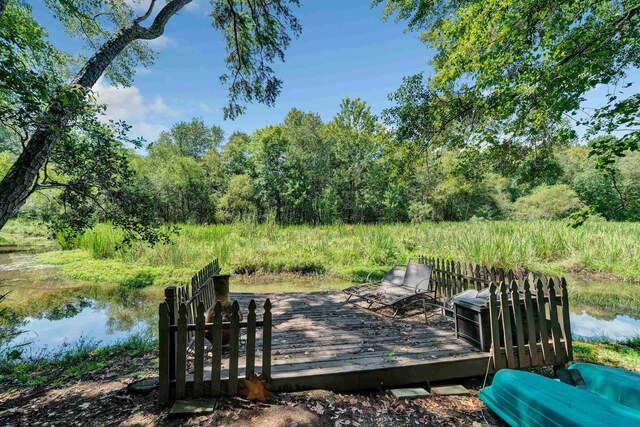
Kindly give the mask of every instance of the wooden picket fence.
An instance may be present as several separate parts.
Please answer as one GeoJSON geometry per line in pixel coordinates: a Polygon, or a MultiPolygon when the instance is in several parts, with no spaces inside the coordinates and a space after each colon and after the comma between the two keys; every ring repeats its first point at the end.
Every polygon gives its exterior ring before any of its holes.
{"type": "Polygon", "coordinates": [[[487,287],[493,282],[498,283],[502,281],[523,280],[529,273],[523,270],[515,272],[511,270],[506,271],[501,268],[483,266],[475,264],[429,257],[422,255],[418,255],[417,259],[419,263],[433,266],[431,279],[438,288],[438,294],[445,298],[449,298],[456,294],[468,289],[475,289],[479,290],[487,287]]]}
{"type": "Polygon", "coordinates": [[[419,263],[433,265],[432,279],[438,289],[438,295],[446,299],[468,289],[480,290],[489,287],[490,291],[489,309],[490,315],[492,356],[495,370],[506,368],[514,369],[563,365],[573,359],[569,304],[566,281],[564,278],[550,278],[521,270],[516,272],[509,270],[429,257],[421,255],[417,257],[419,263]]]}
{"type": "Polygon", "coordinates": [[[172,321],[171,309],[167,303],[160,304],[159,313],[159,337],[160,401],[165,405],[173,399],[212,397],[220,396],[224,392],[230,395],[238,394],[239,374],[239,362],[244,354],[240,350],[240,336],[246,335],[244,350],[245,370],[245,379],[256,371],[256,329],[262,327],[261,369],[263,377],[269,380],[271,375],[271,336],[272,326],[271,301],[266,299],[262,319],[257,321],[255,300],[251,300],[248,306],[247,321],[240,321],[240,308],[237,300],[232,303],[230,322],[223,322],[221,301],[216,302],[212,323],[205,323],[205,306],[203,302],[198,302],[194,324],[189,322],[188,315],[188,305],[184,303],[180,304],[175,322],[172,321]],[[222,369],[223,334],[226,330],[229,334],[228,380],[222,380],[222,369]],[[187,380],[187,356],[191,333],[195,336],[192,343],[194,356],[193,363],[192,380],[187,380]],[[207,366],[205,358],[207,342],[204,335],[208,332],[212,335],[211,351],[212,355],[211,364],[207,366]]]}
{"type": "Polygon", "coordinates": [[[256,303],[252,299],[247,308],[248,312],[247,321],[240,321],[241,313],[237,300],[232,303],[229,321],[223,321],[223,311],[219,300],[215,305],[212,323],[205,323],[205,313],[213,304],[215,295],[214,286],[216,280],[224,279],[228,280],[228,276],[220,276],[220,268],[217,258],[193,276],[190,284],[179,287],[169,287],[165,289],[165,301],[159,305],[159,363],[160,397],[161,403],[165,404],[173,400],[188,397],[218,396],[223,392],[236,395],[238,388],[238,364],[243,355],[240,349],[240,337],[245,335],[244,357],[246,361],[245,375],[250,375],[255,371],[256,339],[256,328],[262,328],[262,375],[268,379],[271,374],[271,333],[272,329],[271,302],[267,299],[264,305],[262,320],[256,319],[256,303]],[[222,380],[222,337],[225,332],[229,334],[228,380],[222,380]],[[205,357],[209,341],[205,339],[205,333],[210,333],[212,338],[210,350],[212,354],[210,366],[205,366],[207,361],[205,357]],[[194,354],[192,375],[192,379],[187,376],[187,356],[190,350],[194,354]]]}
{"type": "Polygon", "coordinates": [[[519,281],[513,280],[509,282],[491,283],[489,304],[492,345],[492,355],[495,371],[502,368],[517,369],[545,366],[561,366],[572,360],[573,356],[567,287],[565,279],[552,278],[548,279],[543,276],[534,281],[529,278],[519,281]]]}
{"type": "Polygon", "coordinates": [[[220,275],[221,270],[218,259],[214,259],[193,276],[190,284],[181,286],[177,288],[177,296],[180,302],[192,302],[195,309],[195,305],[206,296],[211,298],[205,301],[205,306],[210,307],[211,305],[213,296],[212,291],[208,293],[201,292],[203,287],[210,287],[213,277],[220,275]]]}

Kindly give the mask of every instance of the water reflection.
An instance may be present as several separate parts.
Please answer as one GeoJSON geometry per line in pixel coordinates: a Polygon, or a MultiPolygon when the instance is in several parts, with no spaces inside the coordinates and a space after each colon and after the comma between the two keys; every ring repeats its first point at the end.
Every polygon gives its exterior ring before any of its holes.
{"type": "Polygon", "coordinates": [[[40,356],[57,350],[61,347],[83,341],[98,342],[102,345],[108,345],[127,338],[133,335],[154,333],[156,299],[135,292],[109,291],[98,291],[89,288],[88,292],[58,295],[54,298],[42,298],[38,304],[31,305],[29,309],[15,310],[11,309],[3,316],[2,325],[4,329],[12,331],[12,336],[5,336],[4,345],[10,347],[20,346],[23,356],[40,356]],[[58,305],[51,304],[51,300],[57,301],[58,305]],[[17,331],[23,332],[16,336],[17,331]]]}
{"type": "Polygon", "coordinates": [[[62,346],[75,343],[84,340],[94,342],[99,341],[101,345],[107,345],[126,338],[135,334],[143,334],[149,332],[149,324],[141,319],[121,325],[114,321],[108,309],[102,309],[94,305],[94,301],[85,300],[86,304],[71,317],[54,319],[48,317],[38,318],[26,318],[22,328],[23,334],[13,339],[9,344],[10,346],[28,343],[27,353],[38,354],[49,351],[54,351],[62,346]]]}
{"type": "Polygon", "coordinates": [[[592,340],[604,338],[619,341],[640,336],[640,320],[627,315],[617,315],[612,319],[601,319],[591,315],[584,310],[580,313],[571,313],[570,318],[573,337],[592,340]]]}
{"type": "MultiPolygon", "coordinates": [[[[37,356],[83,340],[100,341],[103,346],[139,333],[155,333],[158,302],[162,301],[162,289],[152,288],[139,292],[118,288],[89,287],[84,283],[63,280],[53,266],[41,265],[37,256],[31,251],[4,248],[0,253],[0,286],[4,285],[0,292],[11,290],[9,297],[3,304],[7,308],[0,318],[0,348],[29,342],[22,350],[23,357],[37,356]]],[[[575,306],[575,313],[571,313],[572,330],[574,337],[590,339],[609,338],[617,341],[640,336],[640,319],[625,315],[608,306],[575,306]]],[[[295,278],[279,276],[244,276],[233,278],[232,292],[297,292],[340,289],[351,283],[319,276],[295,278]]]]}

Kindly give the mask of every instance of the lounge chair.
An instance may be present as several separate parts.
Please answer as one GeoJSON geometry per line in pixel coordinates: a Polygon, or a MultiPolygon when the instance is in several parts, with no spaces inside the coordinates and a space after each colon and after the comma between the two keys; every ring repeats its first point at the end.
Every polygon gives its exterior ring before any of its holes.
{"type": "MultiPolygon", "coordinates": [[[[378,282],[369,282],[353,286],[343,290],[347,297],[348,302],[353,296],[368,302],[368,309],[376,310],[384,308],[393,308],[393,318],[405,308],[420,301],[425,302],[425,297],[437,304],[437,287],[432,288],[430,279],[433,266],[412,262],[410,259],[405,270],[394,267],[378,282]]],[[[423,303],[423,308],[427,306],[423,303]]]]}

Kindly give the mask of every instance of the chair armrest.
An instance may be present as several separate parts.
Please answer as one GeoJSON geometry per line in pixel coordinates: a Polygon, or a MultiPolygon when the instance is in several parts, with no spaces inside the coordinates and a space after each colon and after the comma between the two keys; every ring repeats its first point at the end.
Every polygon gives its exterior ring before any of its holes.
{"type": "Polygon", "coordinates": [[[418,288],[424,281],[428,281],[432,278],[429,277],[429,278],[422,279],[421,281],[416,284],[414,291],[416,294],[423,293],[425,292],[420,292],[419,293],[418,288]]]}
{"type": "Polygon", "coordinates": [[[369,281],[371,275],[376,272],[380,271],[384,271],[381,269],[376,269],[378,270],[373,270],[369,272],[367,276],[366,275],[365,283],[374,283],[369,281]]]}

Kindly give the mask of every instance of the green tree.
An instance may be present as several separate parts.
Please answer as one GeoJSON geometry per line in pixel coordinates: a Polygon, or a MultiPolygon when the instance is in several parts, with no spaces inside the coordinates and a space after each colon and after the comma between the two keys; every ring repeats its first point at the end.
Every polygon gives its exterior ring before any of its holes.
{"type": "Polygon", "coordinates": [[[252,221],[256,221],[257,209],[253,200],[253,186],[251,178],[247,175],[243,174],[233,176],[230,180],[226,193],[221,198],[219,202],[217,216],[218,220],[225,222],[233,222],[245,220],[252,221]]]}
{"type": "Polygon", "coordinates": [[[529,195],[522,197],[515,201],[513,206],[516,217],[521,220],[554,220],[566,218],[577,211],[583,206],[576,192],[568,186],[564,184],[552,185],[554,186],[542,185],[534,189],[529,195]]]}
{"type": "Polygon", "coordinates": [[[507,183],[505,178],[478,164],[476,154],[467,155],[463,152],[451,150],[432,153],[420,162],[416,162],[417,166],[413,170],[413,175],[410,186],[410,217],[413,222],[419,222],[427,219],[457,221],[468,220],[472,217],[490,219],[502,219],[510,214],[510,204],[508,195],[506,191],[507,183]]]}
{"type": "MultiPolygon", "coordinates": [[[[476,1],[428,0],[372,0],[374,5],[384,3],[383,17],[408,21],[409,30],[422,31],[420,39],[438,51],[431,61],[434,72],[426,87],[419,84],[420,77],[409,78],[397,95],[421,107],[412,109],[409,102],[396,108],[395,117],[407,124],[399,129],[405,133],[417,133],[423,141],[430,141],[443,135],[463,143],[501,144],[505,138],[525,141],[537,135],[549,120],[559,125],[567,116],[588,128],[587,137],[602,133],[619,135],[604,144],[593,146],[594,152],[608,161],[628,150],[637,150],[640,136],[640,95],[630,90],[631,82],[626,81],[628,70],[640,64],[640,52],[637,48],[640,38],[640,4],[636,1],[567,0],[562,2],[501,0],[476,1]],[[599,85],[606,85],[611,89],[604,103],[588,114],[580,114],[585,94],[599,85]]],[[[575,133],[566,126],[562,126],[557,131],[558,137],[571,138],[575,133]]]]}
{"type": "Polygon", "coordinates": [[[596,159],[589,155],[590,151],[589,147],[577,146],[568,149],[560,153],[559,157],[566,171],[561,181],[571,186],[576,192],[582,202],[590,207],[593,212],[609,220],[616,220],[621,221],[628,220],[635,221],[640,218],[640,153],[635,152],[629,153],[623,158],[619,158],[614,164],[609,166],[607,173],[595,168],[596,159]]]}
{"type": "MultiPolygon", "coordinates": [[[[153,55],[144,42],[162,36],[167,22],[192,0],[169,0],[155,11],[157,1],[149,0],[148,12],[136,17],[126,0],[95,0],[84,2],[65,0],[50,0],[44,1],[54,15],[70,33],[84,40],[90,54],[88,59],[82,63],[74,77],[69,77],[71,61],[57,61],[62,55],[46,41],[46,33],[31,16],[29,8],[20,0],[15,0],[0,11],[0,40],[2,60],[0,70],[0,99],[3,103],[0,114],[3,123],[10,120],[22,125],[24,148],[0,184],[0,228],[16,213],[31,193],[41,186],[41,173],[56,146],[76,127],[78,118],[93,113],[86,103],[91,89],[103,73],[117,84],[128,85],[138,64],[150,65],[153,55]],[[34,48],[27,51],[33,58],[25,57],[25,46],[34,48]],[[143,25],[154,16],[149,26],[143,25]],[[58,64],[66,73],[58,72],[58,64]],[[52,65],[48,59],[56,59],[52,65]]],[[[214,0],[211,13],[213,26],[223,34],[227,52],[225,59],[229,72],[220,78],[228,87],[229,101],[224,110],[227,117],[235,117],[244,111],[243,103],[255,101],[273,105],[282,84],[268,64],[284,57],[284,51],[290,43],[291,34],[300,34],[300,26],[289,5],[298,5],[297,0],[279,0],[268,2],[253,0],[214,0]]],[[[84,211],[88,210],[87,193],[68,191],[68,198],[84,211]]]]}
{"type": "Polygon", "coordinates": [[[253,171],[253,166],[251,158],[251,146],[252,142],[250,137],[246,134],[241,132],[234,132],[229,138],[227,142],[223,147],[221,153],[221,163],[222,173],[227,176],[232,175],[238,175],[250,173],[253,171]]]}
{"type": "Polygon", "coordinates": [[[361,222],[372,222],[380,219],[380,207],[387,186],[384,179],[386,172],[380,160],[383,154],[385,144],[390,142],[390,136],[384,129],[365,102],[358,98],[352,99],[346,98],[341,103],[339,112],[328,125],[327,132],[327,137],[331,139],[334,150],[334,172],[331,186],[338,199],[338,212],[341,220],[348,223],[361,222]]]}
{"type": "Polygon", "coordinates": [[[201,159],[211,150],[217,150],[222,144],[224,140],[224,131],[218,126],[207,127],[201,118],[193,118],[190,123],[182,121],[173,125],[171,129],[167,132],[161,132],[160,140],[167,140],[174,144],[179,151],[181,155],[201,159]]]}
{"type": "Polygon", "coordinates": [[[208,176],[206,167],[203,161],[184,154],[182,148],[167,135],[163,135],[150,147],[148,156],[139,158],[136,163],[136,169],[149,185],[148,190],[155,198],[157,214],[166,222],[185,222],[189,221],[204,222],[213,222],[215,215],[215,199],[209,197],[213,190],[210,186],[211,180],[208,176]]]}
{"type": "Polygon", "coordinates": [[[288,146],[282,126],[277,126],[269,126],[256,132],[254,145],[255,171],[255,182],[257,195],[260,201],[262,211],[264,216],[272,216],[277,221],[282,223],[286,222],[285,216],[286,202],[285,198],[286,190],[284,186],[287,179],[289,161],[286,155],[288,146]]]}
{"type": "Polygon", "coordinates": [[[292,209],[293,222],[320,223],[331,222],[333,213],[330,206],[324,202],[326,192],[330,184],[330,177],[332,172],[333,148],[330,141],[325,138],[324,129],[325,127],[319,115],[312,113],[306,113],[294,108],[285,117],[283,125],[283,131],[288,144],[289,171],[287,187],[288,191],[287,200],[292,209]]]}

